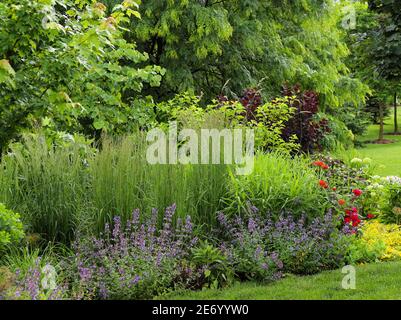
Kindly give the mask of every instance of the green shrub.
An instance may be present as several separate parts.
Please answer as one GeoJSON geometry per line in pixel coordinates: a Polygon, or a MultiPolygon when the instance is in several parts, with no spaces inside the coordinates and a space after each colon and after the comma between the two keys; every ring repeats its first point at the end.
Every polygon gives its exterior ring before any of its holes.
{"type": "Polygon", "coordinates": [[[389,177],[382,179],[385,187],[386,200],[386,204],[382,213],[379,218],[384,222],[390,224],[394,223],[401,224],[401,179],[398,177],[389,177]]]}
{"type": "Polygon", "coordinates": [[[216,289],[230,284],[233,280],[234,274],[232,268],[229,264],[228,260],[224,253],[218,248],[215,247],[207,242],[201,242],[198,246],[192,249],[192,254],[191,261],[194,262],[196,267],[204,269],[203,274],[205,283],[204,287],[212,288],[216,289]]]}
{"type": "Polygon", "coordinates": [[[300,147],[298,143],[296,134],[289,136],[288,139],[284,140],[282,133],[290,119],[294,116],[295,108],[291,106],[291,99],[287,97],[275,99],[267,103],[260,105],[251,112],[248,107],[237,101],[214,102],[205,108],[201,106],[200,99],[188,93],[182,93],[177,95],[171,100],[155,105],[157,117],[160,122],[160,126],[164,128],[168,121],[177,121],[179,128],[188,128],[197,129],[204,128],[247,128],[255,130],[255,149],[264,151],[269,150],[279,151],[288,153],[298,151],[300,147]]]}
{"type": "Polygon", "coordinates": [[[386,245],[381,239],[372,244],[368,244],[367,242],[362,239],[358,238],[354,236],[354,237],[350,242],[348,250],[347,259],[348,263],[354,264],[355,263],[369,263],[378,261],[382,257],[386,250],[386,245]]]}
{"type": "Polygon", "coordinates": [[[278,215],[284,211],[293,213],[295,217],[299,217],[305,213],[309,218],[323,215],[327,208],[328,203],[323,192],[319,187],[319,178],[310,166],[310,160],[299,157],[292,158],[288,156],[275,153],[271,153],[264,155],[260,155],[255,158],[255,165],[253,173],[247,176],[232,176],[228,188],[228,196],[225,198],[226,210],[233,213],[241,213],[248,210],[248,202],[259,208],[262,213],[270,212],[274,215],[278,215]]]}
{"type": "Polygon", "coordinates": [[[347,128],[346,124],[337,118],[337,117],[326,114],[317,114],[317,120],[325,119],[329,119],[329,124],[330,132],[326,133],[323,137],[321,143],[324,150],[337,150],[338,148],[349,149],[353,147],[355,138],[353,132],[347,128]]]}
{"type": "Polygon", "coordinates": [[[23,225],[20,219],[20,215],[19,214],[7,209],[4,204],[0,203],[0,250],[4,249],[7,246],[18,243],[21,239],[22,240],[25,234],[23,229],[23,225]]]}

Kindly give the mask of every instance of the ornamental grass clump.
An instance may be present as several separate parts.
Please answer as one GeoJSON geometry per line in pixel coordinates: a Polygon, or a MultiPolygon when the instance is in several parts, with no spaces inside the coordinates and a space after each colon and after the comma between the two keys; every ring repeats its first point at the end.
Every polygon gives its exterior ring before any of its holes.
{"type": "Polygon", "coordinates": [[[268,154],[260,154],[255,157],[255,165],[254,170],[250,175],[244,176],[233,176],[227,185],[228,190],[227,195],[224,199],[225,206],[224,211],[229,214],[240,214],[246,211],[248,206],[248,202],[252,203],[263,212],[270,212],[277,216],[281,211],[291,212],[297,219],[303,215],[310,217],[323,217],[329,205],[326,194],[324,190],[316,188],[316,181],[319,177],[314,168],[310,167],[310,160],[302,157],[291,157],[278,153],[270,153],[268,154]]]}
{"type": "Polygon", "coordinates": [[[190,254],[192,248],[198,240],[193,234],[193,226],[189,216],[183,221],[177,218],[177,223],[173,225],[173,216],[177,207],[173,205],[165,210],[162,227],[158,232],[157,225],[158,210],[153,210],[151,217],[146,222],[141,222],[139,210],[134,211],[131,219],[124,225],[119,217],[115,217],[113,226],[106,225],[105,230],[101,237],[78,241],[75,245],[76,254],[74,259],[75,271],[79,280],[74,284],[74,290],[78,299],[146,299],[167,292],[181,285],[178,280],[184,272],[190,277],[192,271],[184,262],[190,254]]]}

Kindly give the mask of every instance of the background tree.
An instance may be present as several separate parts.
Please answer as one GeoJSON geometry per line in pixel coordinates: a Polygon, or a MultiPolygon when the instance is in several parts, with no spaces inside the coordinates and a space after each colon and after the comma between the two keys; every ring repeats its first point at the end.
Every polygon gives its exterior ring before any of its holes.
{"type": "Polygon", "coordinates": [[[87,0],[76,0],[72,2],[65,0],[4,0],[0,4],[0,149],[4,148],[11,139],[15,138],[23,128],[52,123],[57,130],[78,131],[93,135],[99,130],[119,131],[125,130],[130,126],[137,111],[132,107],[133,101],[138,98],[144,83],[154,87],[159,84],[162,72],[161,67],[146,66],[147,55],[136,50],[135,45],[123,39],[121,29],[131,16],[138,16],[136,3],[131,0],[125,0],[107,17],[105,5],[87,0]]]}
{"type": "MultiPolygon", "coordinates": [[[[380,15],[375,11],[364,1],[353,2],[357,18],[356,28],[349,31],[347,43],[352,53],[349,57],[347,63],[355,76],[368,85],[372,91],[372,95],[368,100],[366,106],[367,110],[372,116],[373,122],[380,125],[378,142],[384,142],[384,120],[389,114],[388,104],[393,102],[396,90],[394,79],[387,72],[383,64],[390,57],[383,54],[383,49],[379,47],[385,45],[382,30],[382,20],[380,15]]],[[[395,104],[394,111],[394,120],[396,125],[397,109],[395,104]]]]}
{"type": "MultiPolygon", "coordinates": [[[[265,97],[270,98],[280,94],[282,85],[286,82],[299,83],[305,88],[313,89],[318,92],[324,108],[337,108],[347,102],[357,104],[364,98],[367,88],[350,75],[344,61],[349,52],[343,40],[344,32],[339,23],[342,18],[341,7],[332,0],[279,1],[234,0],[230,1],[206,0],[174,0],[170,1],[148,0],[139,9],[142,19],[132,19],[130,31],[126,33],[126,37],[138,43],[139,50],[149,53],[151,63],[166,67],[166,75],[163,79],[160,87],[146,91],[160,99],[169,98],[178,92],[191,90],[208,98],[215,98],[224,89],[224,94],[234,96],[248,87],[260,87],[265,97]]],[[[116,4],[119,0],[107,0],[108,7],[116,4]]]]}
{"type": "Polygon", "coordinates": [[[397,93],[399,89],[399,85],[401,80],[401,66],[399,62],[401,59],[401,2],[396,0],[369,0],[369,9],[376,13],[378,23],[376,28],[371,33],[372,41],[372,45],[370,53],[372,57],[372,61],[377,72],[380,78],[388,82],[392,92],[394,111],[394,134],[401,134],[398,130],[397,113],[397,93]]]}

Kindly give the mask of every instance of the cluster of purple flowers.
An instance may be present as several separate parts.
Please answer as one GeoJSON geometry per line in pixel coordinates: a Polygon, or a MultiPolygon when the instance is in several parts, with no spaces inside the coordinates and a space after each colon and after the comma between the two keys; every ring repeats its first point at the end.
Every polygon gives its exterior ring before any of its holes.
{"type": "MultiPolygon", "coordinates": [[[[206,273],[214,275],[213,281],[226,278],[224,272],[240,280],[273,281],[282,277],[284,273],[307,274],[338,267],[344,263],[348,245],[347,236],[339,227],[341,222],[329,212],[324,217],[308,220],[305,216],[297,219],[290,214],[273,215],[263,214],[254,206],[249,206],[248,212],[241,216],[228,216],[222,213],[217,214],[219,224],[215,234],[207,236],[208,244],[203,246],[194,235],[194,228],[189,216],[183,220],[173,218],[177,207],[173,205],[165,210],[162,221],[158,225],[159,215],[157,210],[153,210],[151,216],[145,219],[140,216],[139,210],[134,211],[130,220],[123,223],[119,217],[114,217],[112,225],[106,225],[104,233],[97,237],[79,239],[74,245],[74,255],[69,263],[71,298],[76,299],[148,299],[172,290],[184,288],[198,289],[204,286],[207,281],[206,273]],[[224,267],[215,261],[224,261],[224,267]]],[[[42,299],[58,299],[65,296],[65,287],[47,291],[41,286],[42,272],[39,259],[22,279],[17,285],[14,294],[15,298],[42,299]]]]}
{"type": "Polygon", "coordinates": [[[232,264],[243,268],[243,262],[245,258],[253,262],[243,269],[236,272],[243,272],[248,278],[250,275],[263,276],[261,270],[269,267],[274,270],[269,274],[275,278],[280,277],[283,271],[298,274],[308,274],[327,269],[338,267],[344,263],[348,242],[347,236],[338,229],[338,220],[329,212],[323,217],[307,222],[305,216],[297,220],[290,214],[283,214],[277,219],[273,219],[271,215],[261,215],[255,207],[251,207],[250,213],[246,218],[236,217],[230,219],[221,212],[218,217],[221,228],[221,237],[225,240],[222,246],[230,253],[231,259],[236,260],[232,264]],[[252,265],[253,269],[249,270],[252,265]]]}
{"type": "Polygon", "coordinates": [[[252,206],[252,214],[246,219],[239,216],[230,219],[222,213],[217,214],[220,227],[218,231],[220,237],[223,241],[220,246],[221,250],[226,253],[236,276],[242,280],[249,280],[268,281],[275,280],[282,277],[283,264],[278,253],[272,250],[265,245],[265,238],[267,234],[268,225],[261,222],[257,213],[257,209],[252,206]]]}
{"type": "Polygon", "coordinates": [[[37,258],[34,266],[30,267],[27,271],[23,273],[18,269],[15,274],[15,283],[12,288],[6,294],[6,299],[25,300],[60,300],[64,298],[67,292],[67,288],[65,284],[59,285],[55,283],[55,287],[49,287],[46,285],[44,287],[44,283],[47,284],[49,282],[44,278],[47,276],[42,267],[41,266],[41,258],[37,258]]]}
{"type": "Polygon", "coordinates": [[[103,235],[98,238],[93,238],[88,241],[80,241],[75,244],[76,253],[75,262],[79,276],[80,297],[89,297],[105,299],[130,299],[151,297],[172,286],[182,269],[181,262],[189,255],[191,248],[197,243],[197,238],[193,236],[193,226],[189,216],[183,222],[179,217],[174,225],[173,218],[177,206],[173,205],[165,210],[161,230],[157,230],[158,210],[153,210],[150,218],[146,222],[141,222],[139,210],[135,210],[130,221],[123,225],[119,217],[115,217],[112,228],[107,224],[103,235]]]}

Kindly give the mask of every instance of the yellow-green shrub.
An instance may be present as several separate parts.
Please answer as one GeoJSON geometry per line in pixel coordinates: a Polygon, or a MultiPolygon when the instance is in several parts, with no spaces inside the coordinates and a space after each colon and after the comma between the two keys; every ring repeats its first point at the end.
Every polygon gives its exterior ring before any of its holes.
{"type": "Polygon", "coordinates": [[[366,223],[362,228],[362,236],[356,240],[351,246],[350,251],[351,260],[354,262],[368,262],[374,260],[379,260],[384,261],[401,259],[401,228],[399,225],[391,224],[383,224],[376,220],[366,223]]]}
{"type": "Polygon", "coordinates": [[[21,240],[24,236],[23,224],[21,222],[19,214],[7,209],[4,204],[0,203],[0,250],[9,245],[16,243],[21,240]]]}

